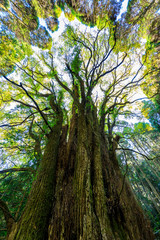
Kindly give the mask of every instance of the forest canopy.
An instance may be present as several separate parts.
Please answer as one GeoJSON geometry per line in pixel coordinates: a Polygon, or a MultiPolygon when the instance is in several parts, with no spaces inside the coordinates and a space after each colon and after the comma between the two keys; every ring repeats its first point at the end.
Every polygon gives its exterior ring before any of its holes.
{"type": "Polygon", "coordinates": [[[160,180],[159,168],[160,154],[159,142],[160,138],[160,102],[159,59],[160,39],[159,2],[155,0],[135,1],[129,0],[126,11],[122,13],[123,1],[82,1],[71,1],[3,0],[0,5],[0,121],[1,132],[0,137],[1,164],[0,177],[0,205],[2,220],[0,224],[0,237],[10,239],[45,239],[154,239],[149,224],[140,207],[150,219],[154,234],[159,239],[160,224],[159,220],[160,212],[159,203],[160,180]],[[138,205],[133,195],[137,195],[138,205]],[[131,191],[128,182],[133,186],[131,191]]]}

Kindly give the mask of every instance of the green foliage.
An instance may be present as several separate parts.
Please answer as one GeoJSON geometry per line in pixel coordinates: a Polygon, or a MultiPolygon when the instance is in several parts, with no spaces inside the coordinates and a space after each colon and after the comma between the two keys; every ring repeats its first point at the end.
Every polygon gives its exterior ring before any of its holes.
{"type": "MultiPolygon", "coordinates": [[[[0,196],[1,199],[6,202],[14,218],[17,220],[19,219],[22,213],[26,203],[33,178],[32,174],[28,172],[21,172],[17,173],[7,174],[3,180],[4,175],[3,178],[1,175],[0,187],[1,191],[0,196]]],[[[1,230],[6,228],[4,219],[3,218],[3,214],[1,210],[0,212],[0,219],[1,217],[0,226],[0,236],[5,236],[7,232],[8,231],[1,230]]]]}
{"type": "Polygon", "coordinates": [[[73,59],[71,63],[71,68],[73,72],[78,73],[80,72],[82,61],[80,58],[80,50],[78,46],[74,48],[73,52],[72,56],[73,54],[73,59]]]}
{"type": "Polygon", "coordinates": [[[134,126],[134,131],[138,134],[142,134],[146,132],[146,131],[150,131],[151,129],[150,124],[143,122],[138,122],[140,123],[135,123],[134,126]]]}
{"type": "Polygon", "coordinates": [[[142,108],[143,113],[145,116],[150,122],[152,126],[153,127],[157,130],[160,131],[160,105],[157,103],[156,102],[154,103],[151,101],[143,101],[143,110],[142,108]]]}
{"type": "Polygon", "coordinates": [[[54,11],[56,18],[59,18],[62,12],[62,10],[58,5],[54,5],[54,11]]]}
{"type": "Polygon", "coordinates": [[[11,36],[13,35],[6,35],[8,36],[2,35],[1,34],[0,45],[0,65],[1,71],[0,69],[0,74],[6,74],[10,73],[14,70],[15,66],[15,64],[17,61],[21,61],[27,54],[28,56],[32,54],[32,51],[31,46],[25,43],[21,43],[16,39],[11,36]]]}
{"type": "Polygon", "coordinates": [[[30,34],[31,38],[31,40],[30,40],[32,45],[36,46],[43,49],[51,49],[52,45],[52,39],[49,33],[46,29],[47,28],[40,26],[42,27],[40,27],[36,30],[31,32],[30,34]]]}
{"type": "Polygon", "coordinates": [[[69,21],[73,21],[74,20],[76,16],[76,12],[71,8],[63,8],[65,16],[69,21]]]}
{"type": "MultiPolygon", "coordinates": [[[[8,8],[9,6],[9,0],[2,0],[1,2],[2,6],[3,4],[5,8],[8,8]]],[[[0,5],[0,7],[1,7],[1,6],[0,5]]]]}
{"type": "Polygon", "coordinates": [[[49,30],[53,32],[58,30],[58,19],[57,18],[49,17],[45,19],[45,21],[49,30]]]}

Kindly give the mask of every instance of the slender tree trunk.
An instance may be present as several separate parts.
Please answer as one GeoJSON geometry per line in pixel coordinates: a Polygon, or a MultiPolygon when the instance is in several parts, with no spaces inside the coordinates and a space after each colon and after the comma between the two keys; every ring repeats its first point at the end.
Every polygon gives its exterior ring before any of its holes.
{"type": "Polygon", "coordinates": [[[69,136],[67,139],[67,126],[63,126],[60,137],[60,127],[50,136],[43,159],[30,195],[28,203],[19,223],[14,227],[8,239],[11,240],[19,240],[23,239],[32,240],[97,240],[153,240],[154,238],[149,223],[135,199],[129,185],[121,174],[116,157],[114,143],[109,144],[103,132],[101,132],[96,114],[93,110],[86,114],[82,110],[77,114],[73,110],[73,115],[70,125],[69,136]],[[56,158],[57,152],[58,148],[58,155],[56,158]],[[57,158],[57,165],[55,160],[57,158]]]}

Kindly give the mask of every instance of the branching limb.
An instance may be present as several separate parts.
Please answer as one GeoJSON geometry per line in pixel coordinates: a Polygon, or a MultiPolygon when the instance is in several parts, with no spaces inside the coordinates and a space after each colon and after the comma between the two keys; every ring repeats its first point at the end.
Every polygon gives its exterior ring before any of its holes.
{"type": "Polygon", "coordinates": [[[35,170],[33,168],[29,167],[23,168],[24,167],[20,168],[13,168],[5,169],[0,171],[0,174],[9,173],[16,172],[25,171],[30,172],[34,174],[35,174],[35,170]]]}
{"type": "Polygon", "coordinates": [[[38,111],[36,112],[34,112],[27,116],[23,121],[19,123],[9,124],[4,124],[0,125],[0,127],[14,127],[22,125],[25,121],[26,123],[27,118],[28,119],[36,113],[38,113],[38,111]]]}
{"type": "Polygon", "coordinates": [[[67,67],[72,76],[75,76],[79,82],[81,91],[82,102],[86,101],[85,100],[85,93],[84,82],[81,77],[80,77],[78,73],[74,72],[69,65],[70,64],[66,64],[67,67]]]}
{"type": "Polygon", "coordinates": [[[23,89],[23,90],[26,94],[32,101],[35,105],[37,109],[45,123],[52,132],[52,129],[46,119],[46,118],[43,113],[40,109],[37,103],[32,97],[27,90],[23,87],[22,83],[18,84],[13,81],[9,79],[4,75],[2,76],[9,82],[15,86],[19,88],[23,89]]]}
{"type": "Polygon", "coordinates": [[[69,70],[71,69],[68,63],[67,62],[66,60],[66,66],[68,70],[72,77],[72,85],[76,84],[75,83],[75,78],[73,72],[69,70]]]}
{"type": "Polygon", "coordinates": [[[73,90],[72,92],[71,90],[72,89],[70,89],[62,82],[58,76],[59,75],[55,73],[55,76],[54,76],[58,84],[70,94],[74,100],[77,106],[80,106],[80,104],[78,100],[74,94],[73,90]]]}
{"type": "Polygon", "coordinates": [[[30,95],[27,90],[23,87],[22,83],[20,83],[20,87],[24,90],[26,94],[33,102],[36,106],[38,111],[40,114],[45,123],[52,132],[52,129],[49,124],[47,120],[46,119],[46,118],[44,114],[40,109],[37,103],[30,95]]]}
{"type": "Polygon", "coordinates": [[[51,53],[49,54],[51,57],[51,66],[47,63],[45,59],[43,58],[44,63],[48,66],[50,70],[54,72],[54,77],[56,81],[61,87],[67,91],[76,102],[77,105],[79,105],[79,103],[75,98],[73,91],[62,82],[59,77],[55,69],[53,61],[53,55],[51,53]]]}
{"type": "Polygon", "coordinates": [[[39,140],[39,138],[34,132],[33,134],[32,127],[33,127],[34,115],[30,125],[29,130],[29,134],[33,140],[34,139],[35,141],[39,140]]]}
{"type": "Polygon", "coordinates": [[[151,3],[143,9],[145,10],[141,10],[140,15],[139,13],[137,19],[134,20],[132,24],[133,25],[137,24],[139,20],[141,20],[150,9],[155,2],[155,0],[151,1],[153,2],[149,2],[151,3]]]}
{"type": "Polygon", "coordinates": [[[126,148],[120,147],[122,148],[117,148],[117,150],[121,150],[134,152],[144,157],[148,160],[152,160],[155,158],[150,158],[144,154],[141,153],[137,151],[132,149],[126,148]]]}
{"type": "Polygon", "coordinates": [[[37,109],[34,105],[31,105],[23,102],[19,100],[17,100],[13,98],[11,98],[11,100],[21,104],[27,107],[37,109]]]}
{"type": "Polygon", "coordinates": [[[7,227],[7,232],[9,233],[11,230],[12,226],[15,221],[15,220],[10,211],[6,203],[7,202],[4,202],[1,198],[0,200],[0,208],[3,212],[5,219],[7,227]]]}
{"type": "Polygon", "coordinates": [[[127,55],[127,54],[126,52],[122,60],[119,64],[107,71],[106,71],[98,76],[97,77],[94,81],[92,81],[88,91],[87,96],[90,96],[94,87],[95,87],[98,82],[99,79],[110,73],[119,67],[124,61],[127,55]]]}
{"type": "Polygon", "coordinates": [[[51,89],[48,88],[39,81],[34,77],[34,73],[31,69],[30,71],[32,71],[32,75],[28,73],[25,69],[21,67],[17,64],[16,65],[17,67],[23,71],[36,82],[42,86],[43,88],[47,90],[51,93],[52,93],[51,89]]]}
{"type": "Polygon", "coordinates": [[[97,82],[101,77],[105,76],[105,75],[110,73],[119,67],[124,61],[127,56],[127,54],[126,52],[121,62],[111,69],[105,72],[98,77],[97,78],[96,80],[95,78],[95,82],[97,82]]]}
{"type": "MultiPolygon", "coordinates": [[[[102,59],[99,64],[95,65],[91,70],[88,76],[88,79],[91,75],[91,83],[92,81],[92,80],[95,70],[101,66],[108,58],[114,49],[116,45],[116,30],[114,33],[114,39],[115,41],[113,46],[108,53],[108,50],[106,54],[105,53],[102,59]]],[[[97,38],[99,33],[99,31],[97,34],[97,38]]],[[[109,43],[109,38],[108,40],[108,45],[109,43]]],[[[94,44],[95,46],[95,43],[94,44]]]]}

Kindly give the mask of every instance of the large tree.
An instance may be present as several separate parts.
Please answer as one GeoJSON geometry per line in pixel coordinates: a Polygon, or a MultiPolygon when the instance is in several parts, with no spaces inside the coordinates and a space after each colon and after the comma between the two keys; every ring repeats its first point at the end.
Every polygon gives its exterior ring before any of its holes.
{"type": "MultiPolygon", "coordinates": [[[[140,239],[150,240],[154,238],[149,223],[136,200],[128,183],[120,170],[116,154],[117,147],[120,136],[116,135],[117,124],[122,115],[126,116],[130,110],[128,107],[137,100],[131,96],[144,82],[144,78],[153,73],[152,69],[145,70],[145,64],[147,57],[147,53],[139,44],[137,50],[137,40],[133,42],[128,41],[124,45],[124,39],[120,34],[120,26],[115,20],[121,5],[114,9],[112,0],[108,7],[111,18],[101,16],[101,21],[96,18],[98,28],[81,30],[75,27],[67,26],[57,43],[53,41],[46,28],[39,24],[38,17],[43,17],[49,25],[53,27],[53,19],[56,25],[56,19],[49,16],[58,13],[59,7],[48,2],[44,7],[45,11],[41,11],[38,1],[10,1],[13,10],[7,8],[7,1],[4,1],[4,5],[0,5],[2,9],[3,23],[2,28],[6,34],[1,33],[2,38],[1,43],[2,60],[1,65],[1,114],[4,139],[2,145],[4,150],[3,154],[7,156],[8,160],[3,162],[7,165],[10,160],[20,167],[2,169],[1,174],[14,172],[27,171],[34,175],[34,179],[29,196],[22,214],[17,218],[11,214],[6,203],[1,199],[0,206],[4,214],[7,226],[7,239],[25,239],[29,240],[52,239],[140,239]],[[18,165],[17,156],[25,163],[23,167],[18,165]],[[39,49],[31,48],[31,44],[39,47],[39,49]],[[33,10],[27,15],[29,9],[33,10]],[[12,160],[10,153],[14,155],[12,160]],[[12,21],[17,24],[11,24],[12,21]]],[[[96,12],[90,16],[100,16],[96,12]]]]}

